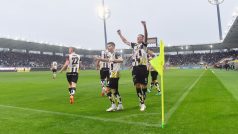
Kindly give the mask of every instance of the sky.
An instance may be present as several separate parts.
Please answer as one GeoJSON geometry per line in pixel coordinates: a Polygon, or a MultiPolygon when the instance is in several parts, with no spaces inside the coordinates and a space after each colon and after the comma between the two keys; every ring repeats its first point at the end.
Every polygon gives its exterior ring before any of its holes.
{"type": "MultiPolygon", "coordinates": [[[[1,19],[0,24],[0,37],[6,37],[16,39],[22,39],[40,42],[46,42],[59,45],[70,46],[87,49],[104,49],[104,37],[103,22],[98,15],[97,9],[101,4],[102,0],[0,0],[0,15],[1,19]]],[[[140,20],[146,21],[149,37],[158,37],[158,39],[163,39],[167,45],[202,44],[201,43],[215,42],[219,41],[217,18],[216,7],[208,3],[208,0],[105,0],[105,5],[110,9],[111,15],[107,20],[107,33],[108,41],[112,41],[116,43],[116,48],[129,48],[122,43],[116,32],[120,28],[122,33],[130,42],[135,42],[138,34],[143,33],[143,28],[140,20]]],[[[238,9],[238,0],[224,0],[224,2],[220,5],[223,34],[228,24],[231,21],[233,12],[238,9]]]]}

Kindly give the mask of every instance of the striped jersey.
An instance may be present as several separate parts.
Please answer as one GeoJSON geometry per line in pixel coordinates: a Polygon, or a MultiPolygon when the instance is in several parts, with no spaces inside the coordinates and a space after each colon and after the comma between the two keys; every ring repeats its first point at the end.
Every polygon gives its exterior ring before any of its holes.
{"type": "Polygon", "coordinates": [[[53,62],[52,63],[52,69],[57,69],[57,62],[55,61],[53,62]]]}
{"type": "MultiPolygon", "coordinates": [[[[121,63],[119,63],[109,62],[109,68],[110,74],[110,78],[119,78],[119,74],[120,68],[121,63]]],[[[113,60],[118,59],[121,57],[119,53],[113,52],[115,53],[109,53],[108,57],[109,55],[109,61],[113,60]]]]}
{"type": "Polygon", "coordinates": [[[74,52],[70,54],[69,54],[68,58],[69,62],[67,69],[67,72],[71,73],[69,72],[73,73],[74,71],[74,73],[79,71],[79,67],[81,59],[79,55],[74,53],[74,52]]]}
{"type": "MultiPolygon", "coordinates": [[[[109,68],[108,62],[104,62],[100,61],[99,66],[100,66],[100,70],[103,68],[109,68]]],[[[102,51],[101,54],[101,58],[105,59],[109,58],[108,57],[109,52],[107,51],[102,51]]]]}
{"type": "Polygon", "coordinates": [[[147,66],[148,61],[147,56],[147,44],[143,43],[139,44],[135,43],[131,43],[131,46],[133,50],[132,57],[132,66],[145,65],[147,66]]]}

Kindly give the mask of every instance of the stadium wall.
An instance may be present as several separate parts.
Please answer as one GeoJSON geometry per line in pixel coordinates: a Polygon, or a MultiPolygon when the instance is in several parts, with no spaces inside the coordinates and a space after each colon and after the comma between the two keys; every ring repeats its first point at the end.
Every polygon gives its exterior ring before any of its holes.
{"type": "Polygon", "coordinates": [[[50,69],[48,68],[37,68],[23,67],[0,67],[0,72],[24,72],[39,71],[50,71],[50,69]]]}

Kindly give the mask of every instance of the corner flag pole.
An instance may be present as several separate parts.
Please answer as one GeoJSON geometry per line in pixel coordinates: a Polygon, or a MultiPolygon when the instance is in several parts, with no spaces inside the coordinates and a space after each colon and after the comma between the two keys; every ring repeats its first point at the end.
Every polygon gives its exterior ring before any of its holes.
{"type": "Polygon", "coordinates": [[[164,44],[162,40],[160,42],[160,55],[154,58],[150,61],[150,63],[155,70],[160,74],[161,82],[161,99],[162,115],[162,120],[161,127],[164,128],[165,122],[164,107],[164,44]]]}
{"type": "Polygon", "coordinates": [[[164,128],[165,122],[164,108],[164,77],[162,72],[161,79],[161,100],[162,114],[162,122],[161,127],[164,128]]]}
{"type": "Polygon", "coordinates": [[[160,42],[160,53],[159,58],[160,56],[159,61],[159,66],[160,66],[159,70],[161,77],[161,99],[162,115],[162,122],[161,127],[164,128],[165,122],[164,107],[164,44],[162,40],[160,42]]]}

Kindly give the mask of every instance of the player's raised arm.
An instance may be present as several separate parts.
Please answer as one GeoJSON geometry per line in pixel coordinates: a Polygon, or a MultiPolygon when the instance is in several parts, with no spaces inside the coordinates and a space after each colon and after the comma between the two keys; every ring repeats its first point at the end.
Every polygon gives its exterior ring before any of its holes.
{"type": "Polygon", "coordinates": [[[117,32],[122,41],[126,44],[130,46],[130,42],[121,34],[121,30],[117,30],[117,32]]]}
{"type": "Polygon", "coordinates": [[[144,28],[144,43],[147,44],[148,34],[147,30],[146,23],[145,21],[141,21],[142,24],[144,28]]]}

